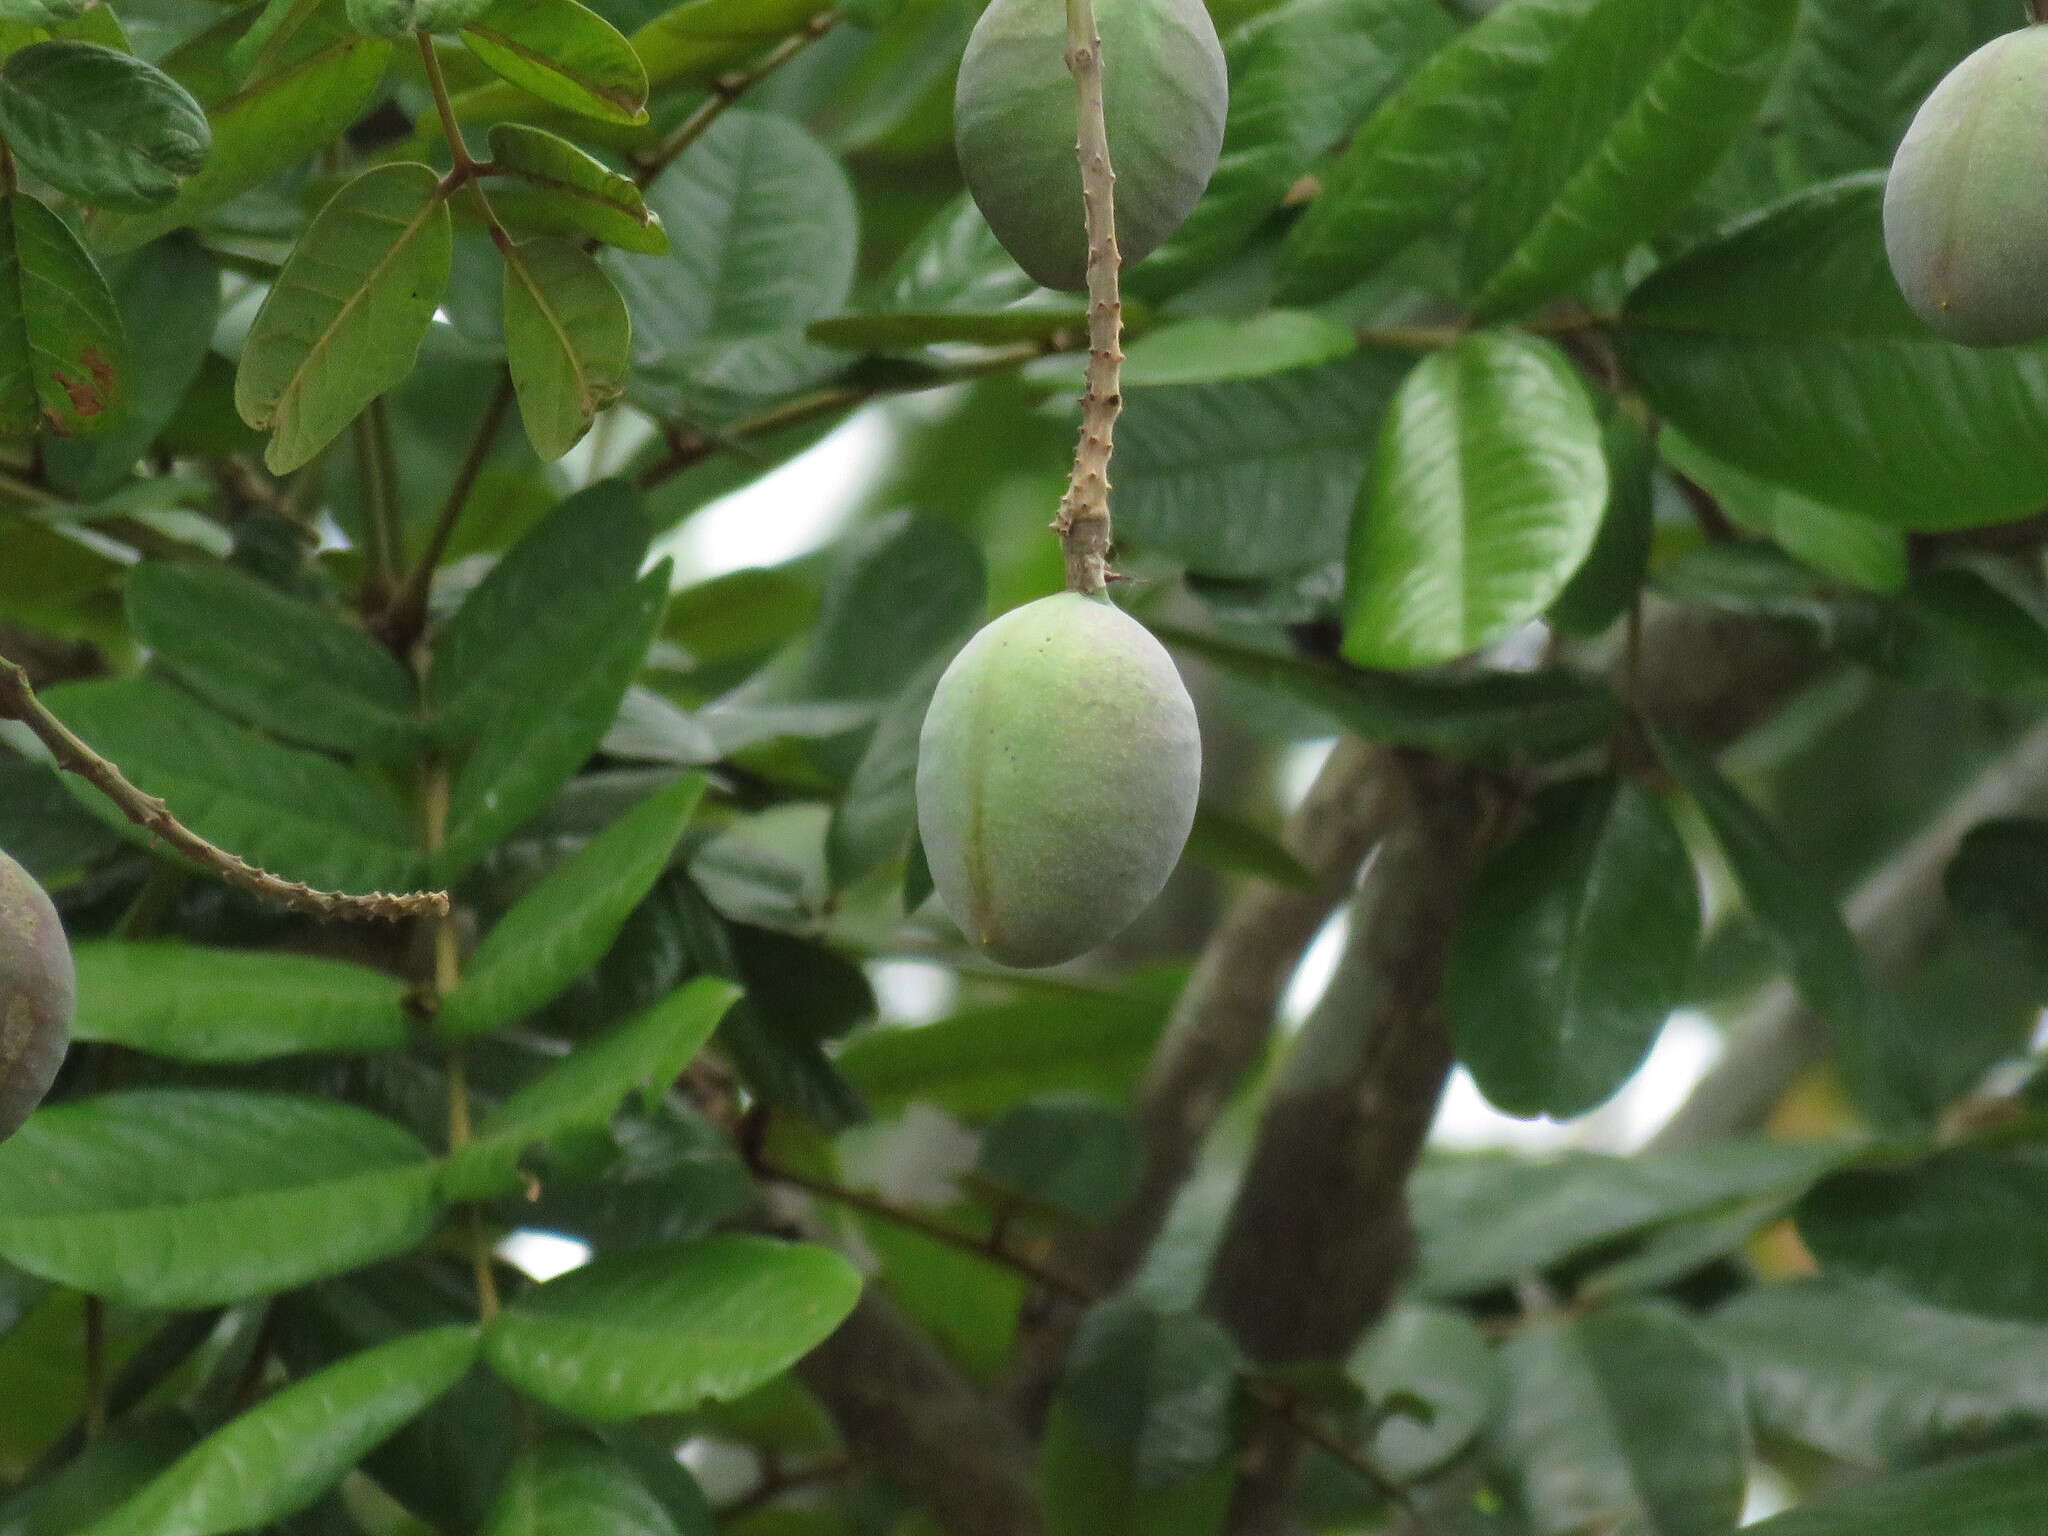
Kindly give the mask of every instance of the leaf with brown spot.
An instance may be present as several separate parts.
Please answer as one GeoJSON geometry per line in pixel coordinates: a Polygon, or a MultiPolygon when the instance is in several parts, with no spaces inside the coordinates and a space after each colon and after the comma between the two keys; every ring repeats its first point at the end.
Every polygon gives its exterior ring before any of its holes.
{"type": "Polygon", "coordinates": [[[0,435],[28,436],[42,423],[61,436],[85,435],[101,429],[119,412],[127,353],[123,324],[106,280],[75,234],[54,212],[30,195],[18,193],[0,199],[0,435]]]}

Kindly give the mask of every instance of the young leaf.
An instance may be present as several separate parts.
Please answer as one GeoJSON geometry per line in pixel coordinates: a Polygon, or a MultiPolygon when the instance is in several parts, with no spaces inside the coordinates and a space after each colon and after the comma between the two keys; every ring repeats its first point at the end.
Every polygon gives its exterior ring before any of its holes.
{"type": "Polygon", "coordinates": [[[127,391],[127,345],[121,317],[105,278],[69,226],[36,198],[16,192],[0,197],[0,435],[27,436],[46,424],[59,436],[87,435],[108,426],[127,391]],[[63,302],[45,302],[45,295],[63,295],[63,302]]]}
{"type": "Polygon", "coordinates": [[[631,320],[623,298],[594,257],[573,241],[539,238],[504,250],[504,328],[508,362],[528,437],[542,461],[555,460],[580,441],[599,411],[614,403],[623,392],[631,354],[631,320]]]}
{"type": "Polygon", "coordinates": [[[268,1525],[310,1505],[375,1446],[453,1386],[467,1372],[477,1355],[477,1334],[472,1327],[450,1326],[410,1335],[349,1358],[284,1389],[208,1437],[126,1503],[79,1536],[221,1536],[268,1525]]]}
{"type": "Polygon", "coordinates": [[[1592,548],[1609,490],[1598,421],[1571,363],[1551,343],[1500,333],[1480,333],[1423,361],[1403,384],[1384,420],[1376,462],[1361,497],[1348,557],[1344,655],[1364,667],[1408,668],[1445,662],[1479,649],[1540,614],[1562,590],[1592,548]]]}
{"type": "Polygon", "coordinates": [[[0,1256],[28,1271],[127,1304],[165,1309],[219,1305],[266,1295],[407,1250],[425,1238],[437,1214],[434,1165],[410,1133],[363,1110],[319,1099],[226,1090],[162,1089],[116,1093],[46,1108],[0,1148],[0,1256]]]}
{"type": "Polygon", "coordinates": [[[526,1293],[510,1303],[485,1332],[485,1355],[495,1371],[521,1390],[564,1412],[600,1422],[691,1410],[709,1399],[730,1400],[771,1379],[823,1341],[849,1313],[860,1295],[861,1279],[844,1258],[819,1247],[732,1235],[605,1255],[589,1265],[526,1293]]]}
{"type": "Polygon", "coordinates": [[[287,739],[348,752],[387,754],[404,751],[423,734],[412,680],[388,652],[361,629],[325,608],[289,595],[229,567],[151,561],[134,570],[126,590],[128,617],[137,635],[180,680],[216,706],[287,739]]]}
{"type": "Polygon", "coordinates": [[[1572,286],[1658,231],[1684,204],[1751,120],[1782,59],[1798,9],[1797,0],[1600,0],[1555,55],[1544,78],[1523,105],[1478,208],[1467,253],[1467,276],[1478,312],[1493,317],[1517,311],[1572,286]]]}
{"type": "Polygon", "coordinates": [[[525,1450],[512,1468],[482,1536],[685,1536],[666,1510],[622,1460],[604,1446],[582,1438],[559,1434],[525,1450]]]}
{"type": "Polygon", "coordinates": [[[1648,1304],[1609,1308],[1563,1323],[1541,1324],[1517,1335],[1503,1351],[1508,1385],[1503,1411],[1489,1438],[1519,1487],[1520,1502],[1538,1536],[1562,1536],[1605,1525],[1643,1530],[1656,1536],[1726,1536],[1739,1522],[1745,1486],[1746,1436],[1735,1374],[1675,1308],[1648,1304]]]}
{"type": "Polygon", "coordinates": [[[610,946],[624,922],[666,868],[706,786],[702,774],[687,774],[622,816],[551,873],[498,921],[478,948],[458,988],[444,1000],[435,1028],[452,1039],[483,1032],[517,1019],[546,1003],[597,962],[610,946]]]}
{"type": "Polygon", "coordinates": [[[301,1053],[378,1052],[402,1049],[409,1038],[404,982],[366,967],[287,953],[208,949],[185,944],[102,941],[76,946],[79,1006],[74,1032],[78,1039],[101,1041],[176,1060],[195,1062],[248,1062],[301,1053]]]}
{"type": "Polygon", "coordinates": [[[274,433],[265,460],[276,474],[298,468],[318,454],[369,402],[407,377],[447,283],[453,239],[438,176],[426,165],[398,163],[367,170],[333,196],[317,216],[276,279],[248,335],[237,376],[236,407],[249,426],[274,433]]]}
{"type": "Polygon", "coordinates": [[[211,131],[201,107],[182,86],[154,66],[122,52],[83,42],[49,41],[20,50],[0,65],[0,131],[23,166],[61,191],[84,202],[115,208],[147,208],[171,199],[182,181],[204,166],[211,144],[211,131]]]}
{"type": "Polygon", "coordinates": [[[1567,1118],[1586,1112],[1612,1095],[1639,1067],[1669,1013],[1681,1001],[1699,938],[1700,898],[1691,857],[1661,806],[1639,786],[1616,779],[1584,779],[1547,789],[1532,807],[1531,825],[1490,859],[1476,881],[1451,947],[1444,995],[1459,1054],[1490,1101],[1513,1115],[1567,1118]]]}
{"type": "Polygon", "coordinates": [[[648,75],[632,46],[608,21],[572,0],[499,0],[460,29],[462,39],[485,65],[509,82],[554,105],[582,115],[613,123],[638,124],[647,121],[648,75]]]}
{"type": "Polygon", "coordinates": [[[502,219],[515,227],[564,236],[587,235],[624,250],[661,256],[670,250],[670,239],[660,219],[647,207],[640,187],[632,178],[619,174],[569,142],[543,130],[519,123],[498,123],[488,132],[492,164],[498,174],[516,179],[518,186],[493,189],[492,204],[502,219]]]}

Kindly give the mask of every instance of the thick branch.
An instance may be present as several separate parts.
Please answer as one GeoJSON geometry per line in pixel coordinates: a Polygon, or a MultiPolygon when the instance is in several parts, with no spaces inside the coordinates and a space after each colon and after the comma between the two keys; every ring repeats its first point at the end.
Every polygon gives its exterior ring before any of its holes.
{"type": "Polygon", "coordinates": [[[90,782],[131,820],[180,853],[249,893],[328,920],[386,920],[447,914],[450,900],[445,892],[353,895],[324,891],[284,879],[214,845],[179,822],[161,799],[144,793],[60,721],[38,700],[23,668],[0,657],[0,719],[18,719],[48,748],[57,766],[90,782]]]}

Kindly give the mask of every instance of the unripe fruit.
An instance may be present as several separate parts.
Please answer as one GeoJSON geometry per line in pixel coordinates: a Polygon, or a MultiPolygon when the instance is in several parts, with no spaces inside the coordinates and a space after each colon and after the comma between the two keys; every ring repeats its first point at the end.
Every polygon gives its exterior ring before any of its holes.
{"type": "MultiPolygon", "coordinates": [[[[973,30],[962,61],[955,96],[955,143],[968,188],[1000,242],[1035,281],[1052,289],[1085,288],[1087,246],[1078,159],[1076,89],[1065,62],[1065,0],[992,0],[973,30]]],[[[1115,182],[1116,227],[1122,261],[1135,263],[1163,242],[1183,222],[1215,171],[1223,136],[1229,86],[1217,34],[1202,0],[1095,0],[1094,10],[1102,47],[1106,125],[1115,182]]]]}
{"type": "Polygon", "coordinates": [[[47,895],[17,862],[0,852],[0,1141],[12,1135],[46,1094],[63,1060],[75,1007],[75,973],[59,917],[47,895]]]}
{"type": "Polygon", "coordinates": [[[1884,200],[1884,227],[1890,265],[1904,296],[1929,327],[1950,340],[1973,346],[2007,346],[2048,336],[2048,26],[2036,26],[1996,39],[1969,56],[1940,83],[1914,118],[1893,162],[1884,200]]]}
{"type": "Polygon", "coordinates": [[[972,941],[1005,965],[1040,968],[1070,959],[1112,938],[1154,900],[1179,859],[1194,818],[1200,781],[1200,736],[1192,703],[1166,650],[1140,625],[1105,600],[1064,592],[1014,610],[984,627],[958,655],[939,682],[922,730],[917,778],[919,825],[935,886],[948,912],[972,941]]]}

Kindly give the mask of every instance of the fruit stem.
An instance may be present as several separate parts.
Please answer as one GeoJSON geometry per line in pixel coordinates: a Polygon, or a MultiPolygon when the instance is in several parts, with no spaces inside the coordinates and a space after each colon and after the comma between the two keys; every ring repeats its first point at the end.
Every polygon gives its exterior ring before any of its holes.
{"type": "Polygon", "coordinates": [[[1089,352],[1080,428],[1069,486],[1054,523],[1063,545],[1068,589],[1096,597],[1106,592],[1111,531],[1108,476],[1116,422],[1121,409],[1122,315],[1114,203],[1115,174],[1110,157],[1104,102],[1102,49],[1091,0],[1066,0],[1067,30],[1066,64],[1077,85],[1077,147],[1088,249],[1087,270],[1089,352]]]}

